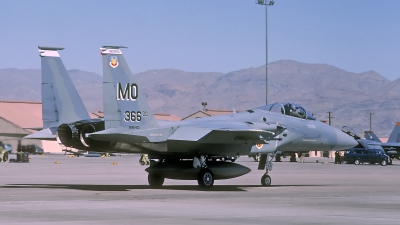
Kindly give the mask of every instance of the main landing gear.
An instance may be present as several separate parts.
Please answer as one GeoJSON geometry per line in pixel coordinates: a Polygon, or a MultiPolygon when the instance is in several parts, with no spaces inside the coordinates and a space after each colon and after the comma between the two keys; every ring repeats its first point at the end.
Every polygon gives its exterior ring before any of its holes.
{"type": "Polygon", "coordinates": [[[202,188],[210,188],[213,186],[214,182],[214,176],[211,170],[207,168],[206,161],[206,157],[202,155],[200,158],[195,156],[193,160],[193,167],[196,168],[201,168],[198,174],[197,181],[198,181],[198,185],[202,188]]]}
{"type": "Polygon", "coordinates": [[[268,172],[272,170],[273,163],[272,161],[275,157],[277,153],[277,151],[273,152],[275,153],[271,153],[264,155],[262,155],[261,158],[258,168],[260,170],[261,170],[265,169],[266,171],[264,175],[262,176],[261,181],[261,185],[266,187],[271,185],[272,181],[271,177],[268,174],[268,172]]]}
{"type": "MultiPolygon", "coordinates": [[[[169,161],[161,160],[157,162],[153,160],[150,160],[150,166],[145,170],[150,173],[148,175],[148,179],[149,185],[153,188],[159,188],[163,185],[165,178],[172,179],[193,180],[197,180],[198,184],[201,188],[212,188],[215,180],[214,173],[210,170],[206,164],[206,157],[202,155],[198,157],[196,156],[193,158],[193,162],[186,160],[185,161],[179,160],[175,161],[175,160],[169,161]]],[[[220,162],[224,165],[229,164],[225,162],[220,162]]]]}

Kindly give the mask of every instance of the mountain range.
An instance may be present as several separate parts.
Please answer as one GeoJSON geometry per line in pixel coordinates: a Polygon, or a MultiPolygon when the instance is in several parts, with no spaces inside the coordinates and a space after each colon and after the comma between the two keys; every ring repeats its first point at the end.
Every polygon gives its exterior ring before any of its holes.
{"type": "MultiPolygon", "coordinates": [[[[281,60],[268,64],[268,103],[281,101],[290,102],[296,102],[315,115],[318,120],[328,120],[328,110],[332,116],[332,125],[337,127],[348,126],[359,132],[369,129],[369,113],[372,113],[372,130],[378,135],[383,137],[390,134],[396,121],[400,121],[400,79],[392,81],[373,71],[369,71],[361,73],[352,73],[327,64],[310,64],[287,60],[281,60]]],[[[183,117],[202,109],[201,102],[207,102],[207,108],[214,109],[235,109],[239,111],[254,108],[265,104],[265,66],[244,69],[227,73],[211,72],[187,72],[173,69],[149,70],[135,75],[139,87],[147,97],[151,108],[156,113],[168,113],[183,117]]],[[[39,69],[20,70],[16,69],[0,69],[0,100],[9,100],[41,101],[40,89],[41,82],[39,69]]],[[[78,70],[68,70],[70,75],[88,110],[93,112],[102,110],[102,76],[94,73],[78,70]]]]}

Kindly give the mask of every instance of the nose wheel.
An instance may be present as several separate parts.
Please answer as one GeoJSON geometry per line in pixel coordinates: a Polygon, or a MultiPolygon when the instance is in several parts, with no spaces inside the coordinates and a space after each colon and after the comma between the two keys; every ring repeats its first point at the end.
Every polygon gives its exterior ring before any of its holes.
{"type": "Polygon", "coordinates": [[[270,176],[266,174],[264,174],[261,179],[261,183],[263,187],[264,186],[266,187],[271,185],[271,181],[272,181],[270,176]]]}

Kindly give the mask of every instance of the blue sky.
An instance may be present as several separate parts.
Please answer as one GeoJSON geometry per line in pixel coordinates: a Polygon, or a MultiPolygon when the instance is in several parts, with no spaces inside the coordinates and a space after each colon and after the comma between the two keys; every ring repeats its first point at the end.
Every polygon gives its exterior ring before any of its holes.
{"type": "MultiPolygon", "coordinates": [[[[168,0],[122,0],[118,1],[76,0],[42,0],[16,1],[0,0],[0,40],[3,52],[0,57],[0,68],[16,68],[21,69],[40,68],[40,60],[37,50],[37,45],[60,46],[67,48],[60,53],[67,68],[85,70],[101,74],[102,68],[99,48],[103,45],[122,45],[130,47],[124,53],[132,71],[136,73],[152,69],[171,68],[194,72],[228,72],[246,68],[265,65],[265,7],[256,5],[254,0],[204,0],[200,1],[168,0]]],[[[334,1],[300,0],[275,0],[274,6],[268,8],[268,52],[269,62],[284,59],[310,63],[326,63],[351,72],[362,72],[373,70],[391,80],[400,78],[400,1],[384,0],[338,0],[334,1]]]]}

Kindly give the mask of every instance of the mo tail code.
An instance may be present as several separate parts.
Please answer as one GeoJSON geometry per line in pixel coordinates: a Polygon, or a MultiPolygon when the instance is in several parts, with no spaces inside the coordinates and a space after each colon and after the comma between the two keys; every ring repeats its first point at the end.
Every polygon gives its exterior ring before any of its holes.
{"type": "Polygon", "coordinates": [[[128,83],[124,86],[123,84],[119,83],[117,85],[117,100],[130,100],[135,101],[138,97],[138,87],[136,83],[131,83],[133,84],[128,83]]]}

